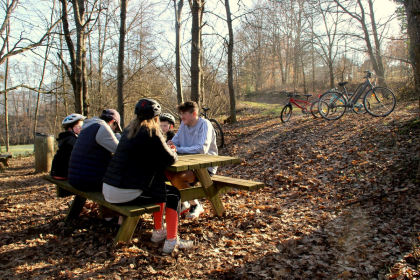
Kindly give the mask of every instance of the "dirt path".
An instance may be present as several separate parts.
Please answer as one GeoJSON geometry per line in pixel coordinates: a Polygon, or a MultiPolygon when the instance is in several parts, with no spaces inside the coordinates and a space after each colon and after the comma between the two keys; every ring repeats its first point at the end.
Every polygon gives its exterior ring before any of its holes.
{"type": "Polygon", "coordinates": [[[419,233],[416,226],[420,221],[420,192],[414,183],[414,175],[418,164],[420,125],[413,118],[418,115],[416,104],[400,104],[395,112],[387,118],[373,118],[367,115],[362,116],[346,115],[341,121],[329,122],[319,119],[297,119],[285,126],[275,116],[242,115],[238,124],[224,126],[227,147],[221,150],[221,154],[242,157],[242,164],[219,169],[220,174],[263,181],[267,187],[257,192],[232,191],[221,198],[229,212],[222,218],[213,217],[206,202],[206,214],[197,220],[181,220],[180,231],[182,237],[194,240],[197,244],[193,250],[186,252],[179,251],[170,256],[161,256],[161,246],[155,246],[150,241],[152,223],[150,215],[142,219],[131,243],[112,250],[111,245],[118,225],[100,220],[96,208],[89,205],[79,220],[66,224],[61,221],[67,211],[67,199],[55,197],[54,187],[41,179],[42,174],[33,175],[34,158],[12,159],[10,168],[0,174],[0,279],[54,279],[59,278],[104,279],[160,279],[164,278],[227,279],[385,279],[391,268],[394,275],[402,275],[411,269],[415,274],[418,258],[413,246],[417,246],[419,233]]]}

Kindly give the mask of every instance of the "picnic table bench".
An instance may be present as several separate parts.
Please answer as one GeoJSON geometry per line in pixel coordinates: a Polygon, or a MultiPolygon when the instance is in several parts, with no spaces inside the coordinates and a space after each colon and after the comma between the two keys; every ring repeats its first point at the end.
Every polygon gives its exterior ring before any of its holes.
{"type": "Polygon", "coordinates": [[[10,167],[9,166],[8,162],[9,158],[12,158],[12,154],[8,153],[3,153],[1,154],[0,155],[0,162],[4,164],[3,165],[6,167],[10,167]]]}
{"type": "MultiPolygon", "coordinates": [[[[264,183],[217,175],[211,177],[206,169],[207,167],[225,165],[235,163],[240,163],[240,159],[231,157],[204,155],[180,155],[178,162],[166,168],[167,170],[174,171],[194,170],[201,185],[181,190],[181,201],[189,201],[195,199],[207,198],[216,214],[220,216],[226,211],[221,201],[219,196],[233,188],[252,191],[264,187],[264,183]]],[[[120,241],[129,242],[131,239],[141,215],[156,212],[160,210],[159,206],[155,204],[138,205],[117,205],[107,202],[104,198],[102,192],[84,192],[76,189],[69,184],[67,180],[58,180],[49,175],[44,175],[43,179],[56,185],[57,197],[75,196],[65,220],[66,222],[79,216],[87,199],[91,200],[99,204],[100,217],[103,218],[114,216],[118,213],[124,216],[123,221],[115,238],[113,244],[115,245],[120,241]]]]}

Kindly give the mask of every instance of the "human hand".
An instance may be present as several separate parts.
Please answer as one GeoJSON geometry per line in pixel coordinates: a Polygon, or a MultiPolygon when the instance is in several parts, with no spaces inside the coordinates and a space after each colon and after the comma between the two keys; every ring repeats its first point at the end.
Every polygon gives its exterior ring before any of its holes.
{"type": "Polygon", "coordinates": [[[169,146],[174,145],[173,141],[172,140],[168,140],[167,143],[169,146]]]}

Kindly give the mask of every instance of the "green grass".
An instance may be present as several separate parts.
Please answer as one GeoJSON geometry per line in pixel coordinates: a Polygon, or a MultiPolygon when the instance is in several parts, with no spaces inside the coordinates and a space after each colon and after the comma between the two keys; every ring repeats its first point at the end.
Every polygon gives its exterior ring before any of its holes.
{"type": "MultiPolygon", "coordinates": [[[[259,111],[259,114],[263,115],[280,116],[282,110],[286,103],[276,104],[259,103],[255,102],[245,101],[240,102],[246,106],[244,107],[255,109],[259,111]]],[[[292,103],[292,107],[293,115],[302,115],[302,110],[294,105],[292,103]]],[[[307,109],[310,110],[310,107],[307,109]]]]}
{"type": "Polygon", "coordinates": [[[251,108],[259,110],[261,115],[279,115],[281,112],[281,110],[284,106],[284,104],[273,104],[261,103],[246,101],[242,101],[241,103],[245,105],[245,107],[251,108]]]}
{"type": "MultiPolygon", "coordinates": [[[[28,156],[33,154],[34,150],[34,145],[32,144],[28,144],[30,145],[24,145],[10,146],[9,149],[9,153],[13,153],[13,157],[22,156],[28,156]]],[[[6,153],[6,147],[4,146],[0,146],[0,152],[2,153],[6,153]]]]}

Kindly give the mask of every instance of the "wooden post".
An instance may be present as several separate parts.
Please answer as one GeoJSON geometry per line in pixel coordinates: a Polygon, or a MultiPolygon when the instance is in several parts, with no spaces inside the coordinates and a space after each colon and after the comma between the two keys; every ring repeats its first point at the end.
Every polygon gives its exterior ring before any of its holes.
{"type": "Polygon", "coordinates": [[[138,222],[140,218],[140,216],[129,217],[125,216],[123,221],[120,227],[116,237],[113,244],[114,246],[118,244],[121,241],[126,243],[130,242],[131,239],[133,235],[138,222]]]}
{"type": "Polygon", "coordinates": [[[70,220],[78,218],[80,214],[87,199],[78,195],[75,195],[75,197],[73,201],[69,211],[66,217],[65,222],[69,221],[70,220]]]}
{"type": "Polygon", "coordinates": [[[35,173],[48,172],[51,170],[51,166],[54,153],[54,135],[49,135],[37,133],[35,136],[34,153],[35,151],[35,173]]]}
{"type": "Polygon", "coordinates": [[[222,203],[218,194],[218,191],[216,187],[213,183],[209,174],[206,168],[202,168],[204,169],[198,169],[194,170],[195,173],[201,184],[212,207],[216,214],[216,215],[221,216],[225,211],[225,209],[222,203]]]}

